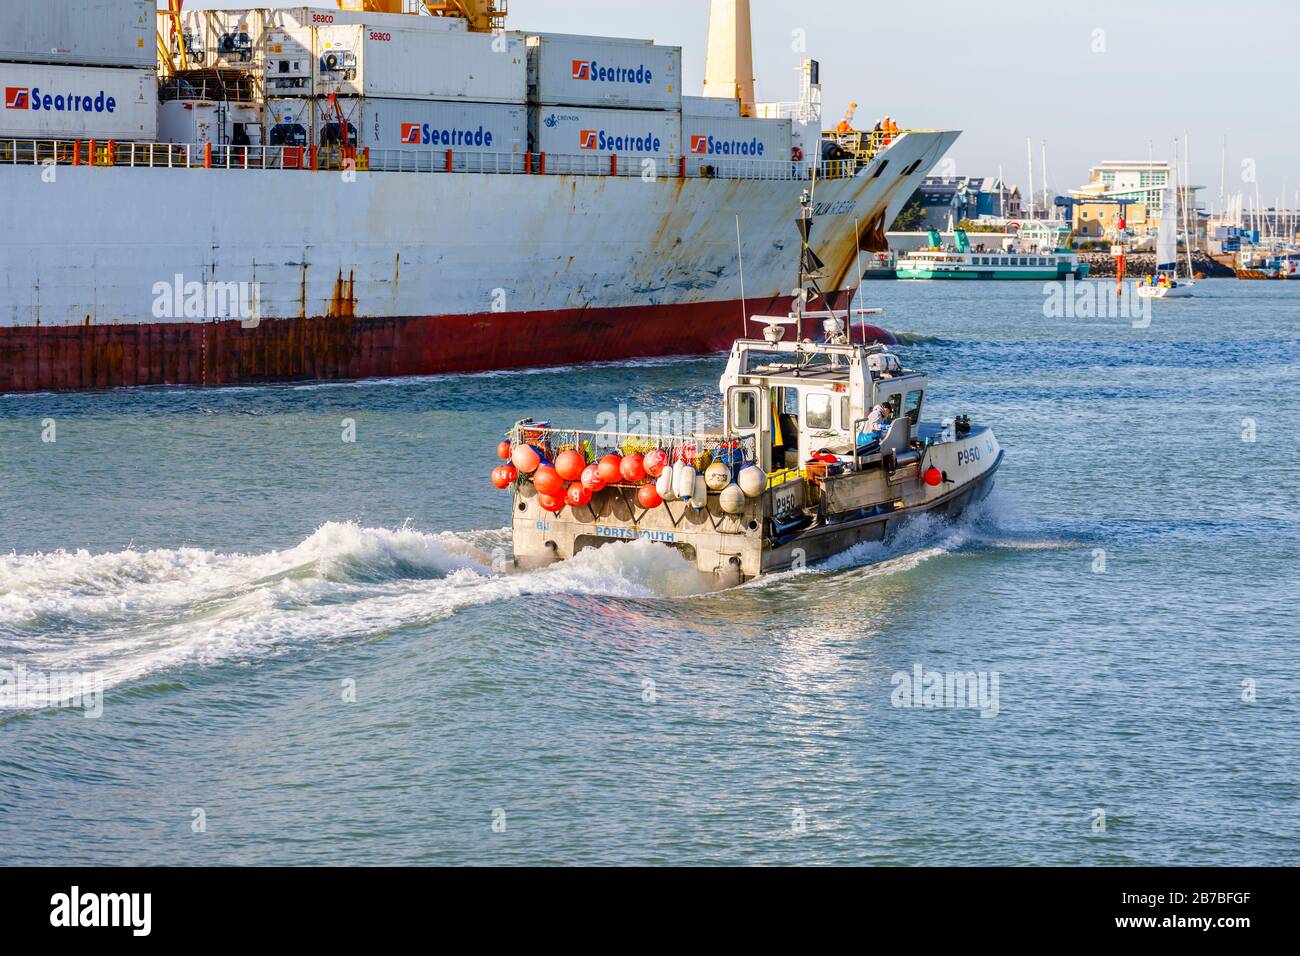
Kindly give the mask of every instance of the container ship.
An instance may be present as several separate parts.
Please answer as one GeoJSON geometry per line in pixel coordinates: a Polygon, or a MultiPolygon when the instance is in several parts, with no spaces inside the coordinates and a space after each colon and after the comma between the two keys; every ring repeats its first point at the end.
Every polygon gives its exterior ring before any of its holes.
{"type": "Polygon", "coordinates": [[[798,103],[755,103],[748,5],[744,0],[715,0],[703,96],[682,95],[681,49],[644,40],[510,31],[503,0],[339,0],[338,8],[184,10],[179,0],[160,12],[152,0],[6,0],[0,12],[0,65],[6,102],[0,120],[0,205],[10,226],[0,245],[0,392],[351,379],[514,368],[722,351],[742,332],[745,314],[788,308],[797,276],[790,268],[790,224],[810,192],[820,225],[812,243],[827,292],[810,307],[842,308],[858,284],[861,261],[885,249],[884,229],[959,133],[929,130],[822,135],[819,64],[805,60],[798,103]]]}

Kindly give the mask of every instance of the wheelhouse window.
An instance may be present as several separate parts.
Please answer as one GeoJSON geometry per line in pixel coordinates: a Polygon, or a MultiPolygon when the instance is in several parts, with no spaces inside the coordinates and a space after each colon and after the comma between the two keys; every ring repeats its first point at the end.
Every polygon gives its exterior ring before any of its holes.
{"type": "Polygon", "coordinates": [[[753,429],[757,427],[757,394],[752,391],[739,391],[734,394],[733,427],[739,429],[753,429]]]}
{"type": "Polygon", "coordinates": [[[923,398],[923,391],[918,389],[908,392],[906,396],[905,409],[905,413],[911,422],[914,429],[919,423],[923,398]]]}
{"type": "Polygon", "coordinates": [[[832,427],[832,413],[831,398],[829,394],[822,392],[810,392],[807,396],[807,415],[806,424],[808,428],[827,430],[832,427]]]}

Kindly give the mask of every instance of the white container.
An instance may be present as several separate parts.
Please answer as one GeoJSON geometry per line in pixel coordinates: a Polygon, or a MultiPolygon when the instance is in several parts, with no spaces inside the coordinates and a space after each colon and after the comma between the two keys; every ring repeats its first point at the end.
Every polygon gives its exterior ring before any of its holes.
{"type": "Polygon", "coordinates": [[[309,97],[289,97],[285,98],[268,98],[265,105],[265,140],[267,145],[277,147],[309,147],[314,141],[315,104],[309,97]]]}
{"type": "Polygon", "coordinates": [[[463,33],[467,31],[467,21],[462,18],[399,14],[390,14],[302,6],[267,10],[267,26],[291,28],[367,24],[386,29],[399,28],[409,28],[429,30],[437,32],[456,32],[463,33]]]}
{"type": "Polygon", "coordinates": [[[740,118],[740,107],[739,100],[717,97],[691,96],[682,96],[682,111],[684,116],[712,117],[717,118],[740,118]]]}
{"type": "MultiPolygon", "coordinates": [[[[338,98],[337,103],[350,127],[349,140],[354,147],[376,150],[420,151],[442,153],[449,149],[455,152],[486,152],[520,154],[526,150],[527,130],[527,111],[525,107],[508,104],[469,104],[438,101],[383,98],[338,98]]],[[[314,101],[316,142],[331,145],[338,141],[339,120],[329,100],[318,99],[314,101]]]]}
{"type": "Polygon", "coordinates": [[[309,97],[313,95],[314,75],[313,37],[310,29],[273,27],[265,30],[263,47],[264,69],[264,95],[269,99],[284,97],[309,97]]]}
{"type": "Polygon", "coordinates": [[[261,62],[259,53],[267,23],[267,11],[259,9],[243,9],[209,10],[189,10],[182,14],[182,30],[191,68],[218,67],[233,69],[255,70],[261,62]]]}
{"type": "Polygon", "coordinates": [[[262,109],[258,105],[249,103],[231,103],[221,104],[210,101],[191,101],[171,100],[159,105],[158,142],[221,146],[232,145],[260,146],[263,142],[262,109]]]}
{"type": "Polygon", "coordinates": [[[0,137],[22,138],[155,140],[157,131],[158,103],[158,82],[155,70],[0,63],[0,89],[4,90],[4,107],[0,114],[0,137]]]}
{"type": "Polygon", "coordinates": [[[531,110],[531,139],[533,151],[560,154],[610,154],[672,158],[681,155],[681,117],[678,113],[665,111],[579,108],[565,107],[538,107],[531,110]]]}
{"type": "Polygon", "coordinates": [[[790,119],[724,118],[684,115],[682,121],[682,138],[689,156],[705,160],[719,160],[740,159],[791,162],[793,125],[790,119]]]}
{"type": "Polygon", "coordinates": [[[0,61],[29,62],[91,66],[154,67],[156,60],[155,20],[157,7],[153,0],[0,0],[0,61]]]}
{"type": "Polygon", "coordinates": [[[518,104],[526,102],[527,67],[525,46],[520,35],[440,32],[417,28],[392,28],[363,25],[317,28],[315,41],[316,73],[315,89],[318,96],[336,95],[518,104]]]}
{"type": "Polygon", "coordinates": [[[528,36],[529,93],[532,102],[547,106],[590,106],[641,109],[681,110],[681,51],[679,47],[659,46],[647,41],[542,34],[528,36]]]}

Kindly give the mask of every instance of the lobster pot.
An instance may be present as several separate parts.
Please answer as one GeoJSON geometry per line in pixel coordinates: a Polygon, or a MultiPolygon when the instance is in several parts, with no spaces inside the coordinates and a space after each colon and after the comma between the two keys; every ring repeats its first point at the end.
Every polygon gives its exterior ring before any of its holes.
{"type": "Polygon", "coordinates": [[[275,147],[308,147],[314,142],[315,112],[312,99],[300,97],[280,98],[268,98],[265,105],[266,144],[275,147]]]}
{"type": "Polygon", "coordinates": [[[0,0],[0,61],[40,63],[63,65],[150,68],[155,66],[157,56],[155,34],[156,4],[153,0],[30,0],[0,0]]]}
{"type": "Polygon", "coordinates": [[[561,154],[619,155],[624,156],[675,158],[681,155],[681,117],[677,113],[662,111],[555,107],[534,109],[531,114],[530,140],[534,151],[561,154]]]}
{"type": "MultiPolygon", "coordinates": [[[[467,104],[422,100],[375,98],[338,98],[336,104],[348,123],[348,138],[352,146],[370,149],[376,166],[382,165],[374,150],[439,153],[439,163],[446,151],[519,154],[526,149],[527,112],[524,107],[505,104],[467,104]]],[[[317,142],[322,145],[341,144],[341,127],[334,103],[323,99],[316,99],[314,124],[317,142]]]]}
{"type": "Polygon", "coordinates": [[[529,99],[537,105],[665,110],[681,112],[681,48],[656,45],[650,41],[552,34],[537,34],[528,37],[529,99]]]}
{"type": "Polygon", "coordinates": [[[419,28],[379,27],[368,25],[321,27],[315,29],[315,94],[328,95],[514,104],[521,105],[526,102],[526,57],[523,41],[518,35],[442,32],[419,28]]]}
{"type": "Polygon", "coordinates": [[[0,137],[21,138],[154,140],[157,134],[158,114],[158,92],[157,73],[152,69],[96,68],[27,64],[0,63],[0,87],[5,93],[5,107],[0,116],[0,137]]]}

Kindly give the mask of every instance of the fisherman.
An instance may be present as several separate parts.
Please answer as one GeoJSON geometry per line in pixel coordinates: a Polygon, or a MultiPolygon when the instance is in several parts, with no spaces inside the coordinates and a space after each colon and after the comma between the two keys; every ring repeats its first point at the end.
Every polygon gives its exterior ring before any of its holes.
{"type": "Polygon", "coordinates": [[[887,403],[882,403],[872,410],[867,419],[864,431],[860,432],[857,438],[857,444],[859,448],[872,445],[879,442],[882,433],[887,430],[892,419],[892,407],[887,403]]]}

